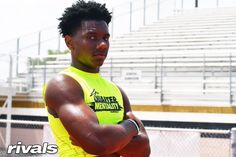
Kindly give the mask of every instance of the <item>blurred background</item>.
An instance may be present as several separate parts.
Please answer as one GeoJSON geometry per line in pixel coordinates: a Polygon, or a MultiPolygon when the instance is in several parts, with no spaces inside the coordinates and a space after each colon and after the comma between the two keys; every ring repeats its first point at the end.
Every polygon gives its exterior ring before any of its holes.
{"type": "MultiPolygon", "coordinates": [[[[234,128],[236,124],[236,42],[236,0],[145,0],[127,1],[96,0],[97,2],[104,3],[113,14],[113,18],[109,26],[109,30],[111,35],[109,55],[100,72],[105,78],[114,82],[125,90],[131,102],[133,111],[144,122],[150,137],[152,152],[151,157],[235,157],[236,141],[234,128]]],[[[2,156],[6,155],[5,148],[10,144],[14,144],[21,140],[25,145],[38,144],[45,142],[54,143],[47,120],[47,114],[42,98],[42,89],[44,84],[53,76],[70,65],[70,53],[64,43],[64,39],[59,35],[57,28],[58,20],[65,8],[70,6],[76,0],[49,0],[0,0],[0,17],[1,21],[0,38],[0,64],[1,68],[0,81],[0,147],[2,156]]],[[[26,156],[35,156],[31,154],[26,156]]]]}

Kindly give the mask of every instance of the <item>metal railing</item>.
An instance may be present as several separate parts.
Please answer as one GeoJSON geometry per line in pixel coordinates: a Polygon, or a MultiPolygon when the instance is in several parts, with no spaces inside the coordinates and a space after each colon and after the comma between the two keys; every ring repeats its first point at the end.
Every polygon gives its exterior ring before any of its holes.
{"type": "MultiPolygon", "coordinates": [[[[236,103],[235,97],[236,91],[236,54],[228,52],[224,53],[192,53],[173,54],[137,54],[111,55],[109,56],[100,70],[101,75],[107,79],[112,81],[124,88],[132,101],[135,100],[139,102],[153,102],[163,104],[173,101],[180,103],[203,104],[209,103],[227,105],[236,103]]],[[[28,63],[24,66],[29,66],[26,69],[23,80],[28,80],[21,84],[20,84],[18,79],[13,79],[16,89],[26,92],[37,92],[41,94],[43,85],[53,76],[70,65],[70,54],[66,55],[54,55],[36,57],[32,58],[28,58],[28,63]],[[41,59],[41,62],[34,62],[34,65],[30,60],[41,59]],[[25,85],[22,87],[17,87],[17,85],[25,85]]]]}

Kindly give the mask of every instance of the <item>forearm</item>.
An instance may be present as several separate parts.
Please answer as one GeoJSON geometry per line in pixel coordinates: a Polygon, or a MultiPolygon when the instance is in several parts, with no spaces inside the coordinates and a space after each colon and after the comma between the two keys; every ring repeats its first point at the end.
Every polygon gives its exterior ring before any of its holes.
{"type": "Polygon", "coordinates": [[[137,136],[137,131],[135,127],[131,122],[127,121],[123,121],[121,124],[117,125],[106,125],[102,126],[103,128],[100,132],[100,134],[96,137],[106,137],[101,141],[104,143],[105,143],[107,149],[106,154],[108,154],[116,152],[121,149],[125,146],[132,140],[134,136],[137,136]]]}
{"type": "Polygon", "coordinates": [[[129,113],[131,112],[127,113],[127,118],[129,118],[133,119],[138,123],[140,128],[140,132],[139,135],[134,137],[128,145],[127,145],[118,152],[123,157],[149,157],[150,153],[150,147],[148,135],[142,122],[136,117],[131,113],[129,113]]]}
{"type": "MultiPolygon", "coordinates": [[[[137,131],[135,127],[131,122],[127,121],[124,121],[118,125],[99,125],[95,127],[93,132],[89,133],[89,135],[85,137],[87,139],[85,140],[81,139],[85,142],[80,142],[79,146],[81,146],[86,152],[91,153],[97,155],[104,155],[111,154],[120,150],[128,144],[133,138],[133,137],[137,135],[137,131]]],[[[73,137],[73,139],[77,141],[81,141],[80,137],[73,137]]],[[[74,144],[76,143],[75,141],[74,144]]]]}
{"type": "Polygon", "coordinates": [[[132,139],[129,144],[128,144],[123,148],[117,152],[119,154],[123,156],[121,157],[149,157],[150,153],[150,149],[149,140],[147,135],[143,133],[140,133],[140,134],[132,139]]]}

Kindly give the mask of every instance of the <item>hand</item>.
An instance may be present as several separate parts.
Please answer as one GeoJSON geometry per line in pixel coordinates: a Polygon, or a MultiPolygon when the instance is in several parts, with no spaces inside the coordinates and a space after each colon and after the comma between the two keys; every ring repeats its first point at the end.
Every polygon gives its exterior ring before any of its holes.
{"type": "Polygon", "coordinates": [[[119,154],[123,157],[149,157],[150,153],[150,147],[148,137],[144,134],[140,133],[139,135],[133,138],[129,144],[125,146],[122,150],[118,151],[119,154]]]}
{"type": "Polygon", "coordinates": [[[130,143],[125,146],[122,150],[118,151],[119,154],[123,157],[149,157],[150,153],[150,148],[148,136],[144,127],[143,123],[131,112],[127,112],[125,117],[126,119],[130,119],[135,120],[138,124],[140,128],[140,133],[131,140],[130,143]]]}
{"type": "Polygon", "coordinates": [[[140,131],[143,133],[147,134],[143,124],[141,121],[142,120],[140,120],[131,112],[127,112],[126,115],[126,119],[131,119],[137,122],[140,128],[140,131]]]}

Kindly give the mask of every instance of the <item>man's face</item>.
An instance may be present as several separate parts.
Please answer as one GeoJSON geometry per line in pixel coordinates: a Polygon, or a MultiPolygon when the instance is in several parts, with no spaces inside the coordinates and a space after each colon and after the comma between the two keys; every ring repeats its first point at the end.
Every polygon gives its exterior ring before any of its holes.
{"type": "Polygon", "coordinates": [[[107,55],[107,54],[109,47],[109,36],[108,27],[105,21],[87,20],[85,20],[81,22],[81,26],[76,33],[72,38],[72,42],[73,46],[72,54],[73,60],[77,62],[76,65],[81,65],[85,68],[90,69],[99,69],[99,68],[103,63],[107,55]]]}

